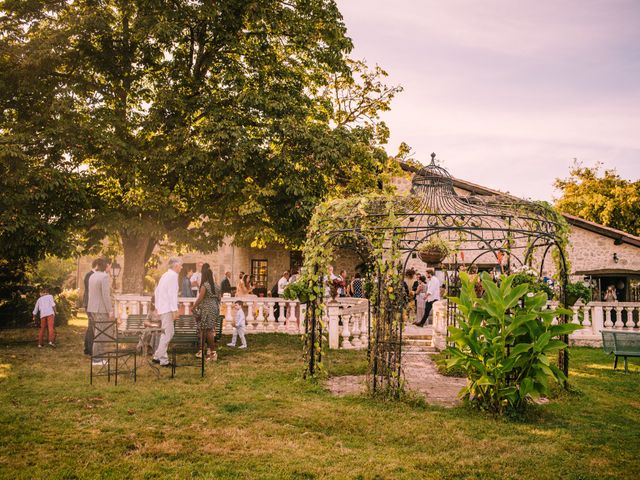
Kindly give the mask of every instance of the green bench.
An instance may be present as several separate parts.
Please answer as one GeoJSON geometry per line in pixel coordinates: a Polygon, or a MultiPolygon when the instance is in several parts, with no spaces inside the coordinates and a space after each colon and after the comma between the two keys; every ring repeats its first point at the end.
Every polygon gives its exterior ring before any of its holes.
{"type": "Polygon", "coordinates": [[[119,332],[118,341],[121,343],[138,345],[140,341],[140,336],[145,327],[144,323],[147,319],[148,315],[129,314],[125,323],[125,328],[119,332]]]}
{"type": "Polygon", "coordinates": [[[603,342],[603,350],[607,353],[615,355],[614,366],[614,371],[617,367],[618,357],[623,357],[624,359],[625,373],[628,373],[628,357],[640,357],[640,332],[603,330],[601,333],[603,342]]]}
{"type": "Polygon", "coordinates": [[[170,349],[172,357],[172,378],[174,377],[177,364],[177,353],[194,353],[200,350],[202,355],[200,360],[201,376],[204,377],[205,365],[205,361],[204,342],[201,342],[201,336],[197,330],[196,320],[194,315],[181,315],[174,323],[174,335],[170,343],[170,349]]]}

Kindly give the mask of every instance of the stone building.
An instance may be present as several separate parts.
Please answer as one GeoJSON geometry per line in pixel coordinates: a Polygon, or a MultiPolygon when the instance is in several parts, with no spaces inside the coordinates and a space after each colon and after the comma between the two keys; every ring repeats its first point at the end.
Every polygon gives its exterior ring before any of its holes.
{"type": "MultiPolygon", "coordinates": [[[[594,300],[600,300],[603,293],[609,285],[614,285],[620,301],[640,301],[640,238],[621,231],[565,214],[565,217],[571,228],[570,241],[568,255],[574,280],[581,279],[591,282],[594,289],[594,300]]],[[[277,281],[285,270],[298,269],[302,264],[301,252],[286,250],[279,246],[264,249],[237,247],[232,244],[232,239],[228,238],[217,252],[207,254],[196,252],[182,254],[186,269],[194,268],[198,262],[209,262],[218,279],[222,279],[225,271],[231,271],[234,286],[241,272],[253,275],[260,289],[266,294],[277,281]]],[[[492,189],[459,179],[453,178],[454,188],[458,195],[495,195],[500,193],[492,189]]],[[[341,252],[335,262],[336,271],[346,269],[350,277],[360,267],[358,258],[348,252],[341,252]]],[[[399,192],[409,193],[411,186],[411,176],[417,170],[410,165],[402,164],[406,175],[394,178],[394,184],[399,192]]],[[[81,277],[89,268],[90,258],[85,258],[80,261],[78,272],[81,277]]],[[[415,266],[420,270],[425,268],[423,263],[412,259],[408,265],[415,266]]],[[[490,263],[480,264],[481,269],[488,270],[496,266],[490,263]]],[[[81,280],[78,287],[82,288],[81,280]]]]}

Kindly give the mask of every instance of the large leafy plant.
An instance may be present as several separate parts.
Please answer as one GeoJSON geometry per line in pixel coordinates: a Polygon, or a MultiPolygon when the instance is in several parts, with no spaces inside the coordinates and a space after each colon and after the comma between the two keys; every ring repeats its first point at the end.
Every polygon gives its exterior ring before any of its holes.
{"type": "Polygon", "coordinates": [[[552,319],[572,312],[562,309],[546,309],[547,296],[544,292],[532,293],[527,283],[513,287],[514,275],[504,278],[499,286],[484,272],[481,278],[485,294],[481,297],[477,296],[472,282],[467,274],[461,273],[462,287],[460,297],[448,299],[457,304],[460,313],[457,327],[449,326],[451,340],[454,344],[445,350],[449,358],[445,360],[447,368],[460,367],[466,374],[468,381],[460,395],[478,409],[499,413],[522,410],[531,399],[547,393],[550,379],[563,384],[567,379],[563,372],[554,364],[553,356],[568,346],[557,338],[581,327],[572,323],[552,325],[552,319]]]}

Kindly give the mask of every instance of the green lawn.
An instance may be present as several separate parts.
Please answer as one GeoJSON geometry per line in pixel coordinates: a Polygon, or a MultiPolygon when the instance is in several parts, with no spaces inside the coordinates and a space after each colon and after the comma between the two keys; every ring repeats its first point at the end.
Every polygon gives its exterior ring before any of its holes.
{"type": "MultiPolygon", "coordinates": [[[[220,359],[201,380],[195,367],[178,368],[177,379],[170,379],[168,370],[157,381],[145,367],[135,385],[125,378],[117,388],[102,378],[89,387],[88,361],[82,354],[83,327],[79,325],[60,328],[59,349],[37,349],[36,342],[16,343],[20,339],[35,338],[35,331],[0,331],[0,478],[15,479],[127,478],[296,479],[327,478],[377,479],[458,478],[568,479],[640,478],[640,362],[634,359],[630,375],[613,371],[611,359],[598,349],[571,349],[573,393],[562,393],[547,404],[535,408],[525,420],[511,421],[484,416],[463,408],[445,409],[414,402],[384,403],[362,397],[335,398],[321,387],[301,380],[302,365],[300,339],[279,334],[249,336],[249,351],[220,348],[220,359]]],[[[364,373],[366,365],[362,352],[330,352],[329,371],[334,374],[364,373]]]]}

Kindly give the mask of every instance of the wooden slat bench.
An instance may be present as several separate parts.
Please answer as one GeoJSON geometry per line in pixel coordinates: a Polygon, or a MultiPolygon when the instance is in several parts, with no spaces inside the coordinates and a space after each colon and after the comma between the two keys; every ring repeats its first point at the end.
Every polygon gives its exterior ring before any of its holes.
{"type": "Polygon", "coordinates": [[[603,349],[607,353],[615,355],[614,366],[614,371],[617,367],[618,357],[623,357],[624,359],[625,373],[628,373],[628,357],[640,357],[640,332],[602,330],[603,349]]]}

